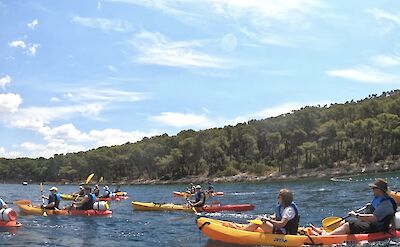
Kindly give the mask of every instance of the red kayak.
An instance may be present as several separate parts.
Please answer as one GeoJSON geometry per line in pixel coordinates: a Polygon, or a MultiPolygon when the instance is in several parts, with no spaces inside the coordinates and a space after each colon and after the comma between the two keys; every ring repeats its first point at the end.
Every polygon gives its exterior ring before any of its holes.
{"type": "Polygon", "coordinates": [[[213,204],[211,205],[207,205],[203,206],[201,211],[208,212],[206,213],[211,213],[223,211],[238,211],[236,212],[245,211],[249,211],[254,210],[255,206],[252,204],[245,204],[227,205],[213,204]]]}
{"type": "Polygon", "coordinates": [[[128,199],[128,196],[118,196],[114,197],[110,197],[106,198],[98,197],[95,199],[98,201],[117,201],[124,200],[128,199]]]}

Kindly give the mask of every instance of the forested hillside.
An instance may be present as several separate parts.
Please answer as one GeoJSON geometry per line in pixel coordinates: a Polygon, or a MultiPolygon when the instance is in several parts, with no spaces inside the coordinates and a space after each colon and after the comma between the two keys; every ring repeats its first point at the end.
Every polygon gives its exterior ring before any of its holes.
{"type": "Polygon", "coordinates": [[[378,95],[371,95],[366,99],[327,106],[309,107],[273,118],[262,120],[255,120],[233,126],[228,126],[201,131],[185,130],[174,136],[163,135],[151,138],[146,138],[139,142],[110,147],[103,147],[85,152],[57,155],[53,158],[47,159],[42,158],[36,159],[21,158],[17,159],[0,159],[0,180],[16,180],[20,179],[38,181],[83,180],[91,171],[112,181],[138,179],[136,178],[171,180],[193,175],[210,176],[234,175],[240,172],[247,172],[261,175],[270,171],[277,170],[289,174],[297,169],[328,168],[340,161],[366,163],[373,161],[383,161],[393,155],[398,155],[400,151],[400,91],[396,90],[378,95]]]}

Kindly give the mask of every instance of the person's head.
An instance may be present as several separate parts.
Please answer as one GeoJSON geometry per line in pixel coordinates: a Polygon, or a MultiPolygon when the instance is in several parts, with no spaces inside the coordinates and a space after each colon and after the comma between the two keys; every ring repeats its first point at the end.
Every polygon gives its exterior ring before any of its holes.
{"type": "Polygon", "coordinates": [[[284,207],[288,207],[293,201],[293,193],[288,189],[281,189],[279,192],[278,197],[278,201],[280,205],[284,207]]]}
{"type": "Polygon", "coordinates": [[[201,191],[202,188],[201,185],[196,185],[195,187],[196,191],[201,191]]]}
{"type": "Polygon", "coordinates": [[[107,185],[106,185],[102,188],[105,190],[109,190],[109,186],[107,185]]]}
{"type": "Polygon", "coordinates": [[[99,185],[97,183],[95,186],[95,189],[99,189],[99,185]]]}
{"type": "Polygon", "coordinates": [[[82,186],[79,187],[80,190],[84,190],[84,187],[82,186]]]}
{"type": "Polygon", "coordinates": [[[57,187],[52,187],[48,190],[53,194],[57,193],[58,189],[57,187]]]}
{"type": "Polygon", "coordinates": [[[90,186],[85,186],[84,188],[85,194],[87,194],[91,193],[92,189],[90,186]]]}
{"type": "Polygon", "coordinates": [[[373,184],[369,184],[369,185],[373,190],[374,196],[383,196],[387,193],[388,189],[388,187],[387,183],[384,179],[380,178],[378,178],[373,184]]]}

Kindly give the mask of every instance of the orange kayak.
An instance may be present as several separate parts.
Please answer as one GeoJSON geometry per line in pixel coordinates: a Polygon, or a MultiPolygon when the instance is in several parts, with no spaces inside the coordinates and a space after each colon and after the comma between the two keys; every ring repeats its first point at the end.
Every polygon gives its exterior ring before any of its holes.
{"type": "Polygon", "coordinates": [[[18,227],[22,226],[22,224],[16,221],[7,221],[9,222],[4,221],[0,221],[0,227],[18,227]]]}

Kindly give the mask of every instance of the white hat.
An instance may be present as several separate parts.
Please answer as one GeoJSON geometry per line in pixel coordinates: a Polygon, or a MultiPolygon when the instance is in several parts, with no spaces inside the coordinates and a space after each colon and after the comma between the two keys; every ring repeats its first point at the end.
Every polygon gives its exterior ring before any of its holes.
{"type": "Polygon", "coordinates": [[[58,188],[56,187],[52,187],[48,190],[51,191],[58,191],[58,188]]]}
{"type": "Polygon", "coordinates": [[[201,185],[197,185],[196,184],[195,189],[201,189],[202,188],[201,185]]]}

